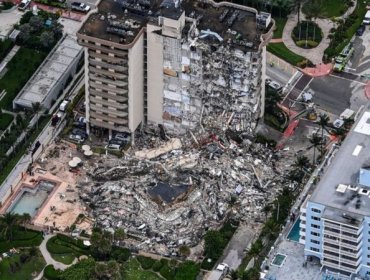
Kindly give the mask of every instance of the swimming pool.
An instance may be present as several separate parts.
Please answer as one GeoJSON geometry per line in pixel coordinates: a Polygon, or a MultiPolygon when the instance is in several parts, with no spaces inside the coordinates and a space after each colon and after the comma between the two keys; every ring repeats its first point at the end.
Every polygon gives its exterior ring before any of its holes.
{"type": "Polygon", "coordinates": [[[299,242],[300,236],[299,231],[300,233],[300,218],[298,218],[294,224],[287,237],[287,239],[292,241],[299,242]]]}
{"type": "Polygon", "coordinates": [[[274,258],[272,264],[273,265],[280,267],[283,265],[286,258],[286,255],[282,254],[279,254],[278,252],[274,258]]]}
{"type": "Polygon", "coordinates": [[[38,210],[42,205],[54,187],[55,183],[48,181],[40,181],[34,189],[26,188],[28,187],[24,187],[21,191],[13,204],[8,208],[7,212],[9,212],[22,215],[22,214],[27,213],[32,217],[35,215],[38,210]]]}

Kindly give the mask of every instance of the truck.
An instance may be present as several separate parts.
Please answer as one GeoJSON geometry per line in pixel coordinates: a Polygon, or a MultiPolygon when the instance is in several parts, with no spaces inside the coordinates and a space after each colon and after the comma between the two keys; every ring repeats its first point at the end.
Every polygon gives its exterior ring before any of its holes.
{"type": "Polygon", "coordinates": [[[86,13],[90,11],[90,6],[89,6],[84,3],[76,2],[72,2],[71,4],[71,8],[72,10],[81,12],[86,13]]]}
{"type": "Polygon", "coordinates": [[[60,104],[59,109],[61,112],[65,112],[67,108],[69,101],[70,100],[65,100],[60,104]]]}
{"type": "Polygon", "coordinates": [[[207,279],[208,280],[220,280],[222,279],[228,274],[229,270],[229,265],[225,263],[222,263],[217,265],[216,269],[212,270],[207,279]]]}
{"type": "Polygon", "coordinates": [[[336,57],[335,58],[334,71],[338,72],[342,72],[345,68],[346,65],[353,54],[354,52],[354,50],[352,42],[349,43],[349,44],[345,46],[345,47],[340,54],[336,57]]]}

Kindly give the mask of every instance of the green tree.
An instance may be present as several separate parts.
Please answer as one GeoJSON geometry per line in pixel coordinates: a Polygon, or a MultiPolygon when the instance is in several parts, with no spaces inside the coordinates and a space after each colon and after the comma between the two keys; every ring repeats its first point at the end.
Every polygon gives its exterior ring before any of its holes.
{"type": "Polygon", "coordinates": [[[319,119],[317,123],[320,126],[321,130],[321,139],[322,137],[321,146],[321,153],[323,153],[324,149],[323,150],[324,138],[324,130],[328,132],[329,133],[327,129],[328,123],[329,125],[330,120],[329,116],[326,114],[320,114],[319,119]]]}
{"type": "Polygon", "coordinates": [[[91,279],[96,262],[91,258],[86,259],[82,260],[76,264],[69,267],[61,273],[60,278],[60,280],[91,280],[91,279]]]}
{"type": "Polygon", "coordinates": [[[19,217],[19,216],[20,215],[11,213],[7,212],[1,220],[2,235],[6,240],[11,241],[13,240],[13,234],[14,226],[18,224],[20,220],[19,217]]]}
{"type": "Polygon", "coordinates": [[[223,237],[221,233],[218,231],[213,230],[209,230],[206,234],[204,239],[205,241],[205,253],[206,257],[213,259],[211,260],[216,260],[222,254],[223,248],[222,244],[224,243],[223,237]]]}
{"type": "Polygon", "coordinates": [[[45,31],[41,33],[40,38],[40,43],[46,48],[50,48],[54,43],[54,36],[53,32],[49,31],[45,31]]]}
{"type": "Polygon", "coordinates": [[[315,167],[316,163],[316,149],[322,145],[322,141],[323,141],[321,137],[315,133],[310,137],[309,141],[311,145],[307,148],[309,149],[313,148],[313,164],[315,167]]]}
{"type": "Polygon", "coordinates": [[[190,255],[191,251],[189,247],[185,245],[184,245],[179,248],[179,252],[181,256],[188,257],[190,255]]]}
{"type": "Polygon", "coordinates": [[[92,271],[91,279],[94,280],[121,280],[122,278],[120,271],[120,266],[116,261],[112,260],[106,263],[96,263],[92,271]]]}
{"type": "Polygon", "coordinates": [[[34,115],[35,113],[36,121],[36,129],[38,129],[39,115],[41,109],[41,105],[40,102],[36,102],[32,103],[32,111],[34,115]]]}
{"type": "Polygon", "coordinates": [[[123,228],[119,228],[115,230],[114,235],[114,240],[118,241],[119,242],[123,241],[124,240],[126,236],[125,232],[123,228]]]}
{"type": "Polygon", "coordinates": [[[112,234],[106,231],[101,232],[97,231],[92,232],[91,241],[91,250],[92,254],[96,259],[101,260],[107,260],[112,250],[112,243],[113,239],[112,238],[112,234]]]}

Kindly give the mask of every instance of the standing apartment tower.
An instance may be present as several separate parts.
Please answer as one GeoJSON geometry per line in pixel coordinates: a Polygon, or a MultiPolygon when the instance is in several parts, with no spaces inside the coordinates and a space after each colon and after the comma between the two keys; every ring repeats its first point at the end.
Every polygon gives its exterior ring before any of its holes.
{"type": "Polygon", "coordinates": [[[89,127],[103,128],[112,131],[133,133],[140,124],[161,124],[171,132],[182,133],[194,128],[202,122],[213,122],[218,115],[230,116],[228,123],[234,130],[247,131],[253,129],[259,117],[263,115],[264,91],[265,44],[272,32],[266,33],[271,21],[270,15],[265,13],[258,14],[255,9],[224,2],[220,4],[209,1],[184,0],[183,2],[167,0],[132,0],[124,1],[102,0],[95,14],[91,14],[77,34],[79,43],[85,47],[86,117],[89,127]]]}
{"type": "Polygon", "coordinates": [[[305,246],[304,253],[307,258],[319,261],[324,272],[335,275],[339,279],[370,279],[370,147],[370,104],[365,107],[365,112],[360,116],[353,129],[348,135],[333,159],[329,159],[329,164],[314,191],[306,200],[301,209],[300,240],[305,246]]]}

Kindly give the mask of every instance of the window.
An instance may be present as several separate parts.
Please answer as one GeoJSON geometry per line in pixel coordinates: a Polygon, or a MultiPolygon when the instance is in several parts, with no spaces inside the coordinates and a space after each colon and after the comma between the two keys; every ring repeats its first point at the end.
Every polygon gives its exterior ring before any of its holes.
{"type": "Polygon", "coordinates": [[[319,252],[320,250],[316,248],[312,247],[311,246],[310,250],[315,252],[319,252]]]}
{"type": "Polygon", "coordinates": [[[320,244],[320,241],[315,240],[311,239],[311,243],[318,244],[320,244]]]}
{"type": "Polygon", "coordinates": [[[321,213],[321,210],[315,208],[311,208],[312,212],[319,213],[321,213]]]}
{"type": "Polygon", "coordinates": [[[311,220],[312,219],[316,221],[321,221],[321,219],[319,217],[311,216],[311,220]]]}
{"type": "Polygon", "coordinates": [[[312,224],[312,227],[318,229],[320,229],[320,226],[318,225],[312,224]]]}
{"type": "Polygon", "coordinates": [[[316,236],[320,236],[320,234],[315,232],[312,232],[311,230],[311,235],[316,236]]]}

